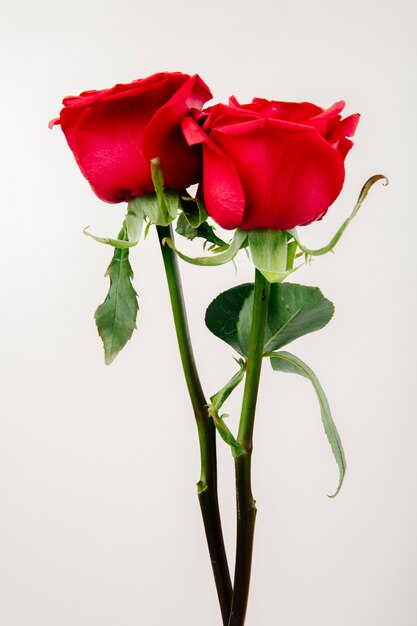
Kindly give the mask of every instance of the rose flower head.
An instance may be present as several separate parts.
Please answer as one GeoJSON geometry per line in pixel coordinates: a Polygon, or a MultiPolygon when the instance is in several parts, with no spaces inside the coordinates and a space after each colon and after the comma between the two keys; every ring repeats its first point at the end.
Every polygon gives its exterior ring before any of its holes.
{"type": "Polygon", "coordinates": [[[198,75],[191,76],[177,72],[172,73],[162,72],[125,84],[118,84],[110,89],[83,92],[80,96],[65,98],[59,118],[52,120],[50,126],[60,124],[81,171],[98,197],[107,202],[118,203],[154,190],[149,160],[156,158],[160,159],[166,187],[174,189],[183,189],[200,180],[201,172],[201,146],[190,146],[185,140],[181,126],[182,119],[194,110],[199,111],[207,100],[211,99],[211,92],[198,75]]]}
{"type": "Polygon", "coordinates": [[[190,145],[203,144],[203,192],[208,214],[224,229],[266,229],[287,230],[322,218],[342,190],[345,175],[344,160],[353,144],[349,137],[354,135],[359,119],[358,113],[342,119],[341,112],[346,104],[341,100],[326,110],[308,102],[297,103],[273,101],[256,98],[250,104],[240,105],[233,96],[228,105],[218,104],[206,109],[206,118],[202,127],[190,117],[182,121],[184,132],[190,145]]]}

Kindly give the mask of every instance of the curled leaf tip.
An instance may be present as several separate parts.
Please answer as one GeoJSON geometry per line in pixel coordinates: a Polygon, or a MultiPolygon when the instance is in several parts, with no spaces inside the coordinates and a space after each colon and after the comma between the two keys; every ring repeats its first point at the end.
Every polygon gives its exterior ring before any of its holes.
{"type": "Polygon", "coordinates": [[[343,477],[340,481],[338,486],[336,490],[333,494],[327,494],[327,497],[330,499],[334,499],[339,493],[343,484],[343,477]]]}
{"type": "Polygon", "coordinates": [[[388,177],[382,174],[378,174],[371,176],[366,182],[364,186],[364,187],[369,186],[369,187],[373,185],[375,183],[380,180],[382,180],[384,185],[388,185],[389,181],[388,177]]]}
{"type": "Polygon", "coordinates": [[[381,174],[377,174],[370,177],[364,184],[359,195],[358,199],[351,217],[352,219],[358,213],[359,209],[364,201],[373,185],[377,182],[381,180],[384,186],[387,186],[389,182],[387,177],[381,174]]]}
{"type": "Polygon", "coordinates": [[[339,493],[340,492],[344,482],[346,469],[346,461],[344,458],[344,463],[343,470],[340,474],[339,482],[336,491],[332,494],[327,494],[328,499],[334,499],[339,493]]]}
{"type": "Polygon", "coordinates": [[[349,217],[344,222],[328,244],[318,249],[310,249],[304,246],[300,241],[296,228],[286,232],[293,237],[299,248],[306,256],[306,261],[314,256],[320,256],[333,251],[348,226],[356,216],[373,185],[380,180],[382,180],[385,186],[389,183],[388,178],[384,175],[378,174],[370,177],[363,185],[353,210],[349,217]]]}

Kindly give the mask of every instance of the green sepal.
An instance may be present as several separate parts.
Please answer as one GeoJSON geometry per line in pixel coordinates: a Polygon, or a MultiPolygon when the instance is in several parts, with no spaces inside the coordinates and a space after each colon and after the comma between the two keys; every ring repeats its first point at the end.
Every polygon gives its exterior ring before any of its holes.
{"type": "Polygon", "coordinates": [[[128,210],[125,219],[127,237],[130,242],[139,242],[142,232],[144,223],[144,214],[141,203],[139,197],[134,197],[129,201],[128,206],[128,210]]]}
{"type": "MultiPolygon", "coordinates": [[[[334,305],[326,298],[318,288],[289,283],[271,284],[264,343],[264,351],[270,351],[278,349],[304,335],[323,328],[332,318],[334,311],[334,305]]],[[[247,356],[249,347],[249,340],[252,321],[253,293],[253,283],[246,283],[227,290],[216,297],[206,310],[205,323],[211,332],[230,345],[242,356],[247,356]]]]}
{"type": "Polygon", "coordinates": [[[230,395],[243,379],[245,374],[246,366],[246,362],[242,359],[238,359],[237,362],[240,367],[239,371],[215,394],[210,398],[212,407],[218,411],[230,395]]]}
{"type": "MultiPolygon", "coordinates": [[[[115,358],[131,337],[136,325],[138,306],[137,294],[132,284],[133,272],[129,260],[129,249],[116,248],[111,262],[106,272],[106,276],[110,277],[110,285],[108,293],[103,303],[99,305],[95,313],[95,320],[99,334],[103,342],[105,354],[105,362],[108,366],[115,358]]],[[[123,229],[120,236],[127,236],[123,229]]]]}
{"type": "Polygon", "coordinates": [[[165,226],[168,226],[176,217],[181,208],[181,204],[180,197],[177,191],[173,190],[167,190],[159,195],[154,192],[149,192],[139,198],[143,211],[148,219],[150,224],[165,226]]]}
{"type": "Polygon", "coordinates": [[[117,239],[107,238],[96,236],[89,232],[88,233],[87,227],[83,229],[83,233],[87,236],[91,237],[91,238],[100,243],[106,244],[119,249],[127,249],[136,246],[138,242],[136,241],[121,240],[117,239]]]}
{"type": "Polygon", "coordinates": [[[238,453],[243,449],[238,443],[236,439],[230,430],[224,422],[224,416],[219,416],[217,410],[212,406],[208,406],[208,412],[209,416],[213,419],[213,422],[218,432],[221,437],[232,449],[234,453],[238,453]]]}
{"type": "Polygon", "coordinates": [[[287,261],[286,270],[288,271],[293,270],[295,260],[298,246],[296,241],[294,240],[293,240],[288,243],[287,248],[287,261]]]}
{"type": "MultiPolygon", "coordinates": [[[[288,265],[288,236],[286,231],[275,230],[271,229],[254,229],[248,232],[248,238],[250,251],[253,262],[255,266],[270,283],[280,283],[292,273],[298,269],[298,267],[294,268],[290,258],[290,268],[288,265]]],[[[294,252],[291,248],[291,256],[294,252]]]]}
{"type": "Polygon", "coordinates": [[[178,219],[176,229],[175,229],[178,234],[190,240],[197,238],[201,238],[205,240],[205,242],[212,244],[209,248],[209,250],[215,253],[221,252],[227,250],[228,244],[221,239],[215,234],[212,226],[206,221],[203,222],[196,227],[191,226],[185,214],[181,213],[178,219]]]}
{"type": "Polygon", "coordinates": [[[183,214],[190,226],[194,228],[198,228],[201,224],[207,220],[208,215],[203,202],[196,198],[187,195],[181,197],[183,214]]]}
{"type": "Polygon", "coordinates": [[[143,227],[144,219],[144,215],[141,203],[141,198],[134,197],[128,202],[128,210],[123,223],[121,233],[118,239],[98,237],[92,234],[87,231],[87,227],[83,229],[83,233],[98,242],[112,246],[120,249],[124,249],[136,246],[140,239],[143,227]],[[120,239],[121,234],[122,234],[124,238],[120,239]]]}
{"type": "Polygon", "coordinates": [[[310,249],[304,246],[303,245],[300,240],[296,229],[294,229],[287,231],[294,239],[297,243],[298,246],[307,257],[320,256],[332,251],[342,236],[348,226],[357,214],[369,192],[372,186],[379,180],[384,180],[387,185],[389,180],[384,175],[378,174],[369,178],[363,186],[351,215],[347,218],[331,240],[326,246],[318,249],[310,249]]]}
{"type": "Polygon", "coordinates": [[[159,158],[151,159],[151,173],[157,198],[158,206],[162,220],[165,215],[166,223],[160,223],[155,221],[154,223],[159,225],[166,226],[177,217],[178,213],[181,209],[181,198],[178,192],[174,190],[165,190],[164,183],[163,174],[159,158]]]}
{"type": "Polygon", "coordinates": [[[309,366],[293,354],[284,351],[281,352],[269,354],[271,365],[274,370],[289,373],[295,373],[303,376],[309,380],[312,384],[316,393],[320,406],[322,420],[324,428],[336,461],[339,468],[339,482],[335,493],[328,497],[334,497],[339,493],[345,476],[346,468],[346,461],[340,437],[335,424],[332,418],[330,407],[326,396],[316,376],[309,366]]]}
{"type": "Polygon", "coordinates": [[[163,174],[159,158],[153,158],[150,163],[152,180],[154,185],[155,192],[150,192],[146,193],[142,196],[135,198],[151,224],[167,226],[175,219],[182,207],[180,194],[175,190],[165,189],[164,184],[163,174]]]}
{"type": "Polygon", "coordinates": [[[227,250],[211,256],[193,258],[181,253],[174,245],[170,238],[164,238],[163,243],[167,245],[183,260],[191,264],[202,266],[214,266],[221,265],[233,260],[247,239],[247,232],[239,229],[237,229],[234,237],[227,250]]]}

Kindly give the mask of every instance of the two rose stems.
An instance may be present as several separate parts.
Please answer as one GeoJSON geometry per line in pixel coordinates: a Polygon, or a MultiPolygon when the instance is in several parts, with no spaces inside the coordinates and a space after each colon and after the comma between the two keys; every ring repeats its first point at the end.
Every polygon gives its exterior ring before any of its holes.
{"type": "Polygon", "coordinates": [[[201,472],[198,484],[198,494],[222,618],[223,626],[244,626],[249,591],[256,509],[251,487],[251,461],[255,412],[262,362],[264,333],[269,297],[269,284],[257,270],[255,275],[254,302],[245,384],[237,439],[238,447],[234,454],[236,488],[237,534],[234,582],[232,587],[222,531],[218,499],[217,482],[216,431],[213,420],[208,415],[208,405],[201,387],[191,344],[177,260],[174,250],[162,244],[166,237],[173,239],[172,226],[158,226],[157,230],[166,274],[181,360],[197,426],[200,448],[201,472]]]}

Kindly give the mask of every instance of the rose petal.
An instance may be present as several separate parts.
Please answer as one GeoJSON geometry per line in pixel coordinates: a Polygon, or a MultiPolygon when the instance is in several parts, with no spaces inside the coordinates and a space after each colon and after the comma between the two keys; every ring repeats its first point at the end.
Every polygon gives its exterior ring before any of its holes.
{"type": "Polygon", "coordinates": [[[360,116],[359,114],[352,114],[338,123],[332,131],[328,139],[329,142],[332,143],[339,139],[347,137],[352,137],[355,133],[359,122],[360,116]]]}
{"type": "Polygon", "coordinates": [[[150,121],[143,135],[143,153],[148,161],[156,157],[160,158],[166,186],[183,187],[185,188],[198,180],[201,166],[200,148],[191,149],[187,142],[181,129],[181,121],[192,108],[201,108],[204,103],[212,97],[210,90],[197,74],[187,80],[166,103],[157,110],[150,121]]]}
{"type": "MultiPolygon", "coordinates": [[[[308,127],[275,120],[259,120],[239,125],[213,130],[211,137],[220,148],[235,163],[239,177],[244,183],[246,205],[241,227],[248,230],[254,228],[270,228],[286,230],[313,220],[324,214],[339,194],[342,188],[344,179],[344,166],[342,156],[322,139],[315,130],[308,127]]],[[[209,186],[205,182],[205,195],[209,194],[209,186]]]]}
{"type": "Polygon", "coordinates": [[[93,106],[83,109],[76,107],[65,108],[61,113],[61,125],[81,171],[90,183],[98,196],[107,202],[119,202],[152,190],[153,186],[150,173],[149,162],[145,160],[141,148],[141,138],[148,122],[161,101],[165,101],[172,91],[167,83],[163,82],[157,89],[155,85],[151,96],[134,95],[133,91],[122,99],[95,102],[93,106]]]}
{"type": "MultiPolygon", "coordinates": [[[[189,76],[178,73],[162,73],[124,85],[117,85],[111,89],[97,92],[85,92],[80,97],[65,99],[67,106],[61,111],[60,122],[70,147],[83,174],[87,178],[96,194],[102,199],[109,202],[119,202],[153,190],[153,185],[150,172],[149,160],[144,157],[142,149],[142,137],[149,122],[157,110],[167,102],[178,89],[178,85],[189,80],[189,76]]],[[[177,131],[181,136],[181,141],[185,143],[179,127],[177,131]]]]}
{"type": "Polygon", "coordinates": [[[260,116],[255,112],[246,111],[244,108],[237,108],[234,106],[229,106],[221,103],[205,109],[205,110],[208,115],[203,126],[203,130],[207,131],[220,125],[225,125],[233,123],[240,120],[256,119],[260,116]]]}
{"type": "Polygon", "coordinates": [[[190,146],[202,143],[206,140],[207,136],[200,126],[194,118],[195,117],[187,116],[182,119],[181,123],[181,127],[185,138],[189,146],[190,146]]]}
{"type": "Polygon", "coordinates": [[[342,155],[343,159],[345,159],[348,153],[353,146],[354,145],[352,141],[351,140],[346,138],[343,138],[339,140],[337,147],[338,152],[342,155]]]}
{"type": "Polygon", "coordinates": [[[204,164],[203,173],[203,190],[205,203],[208,214],[222,227],[226,229],[233,229],[238,227],[242,221],[245,204],[245,199],[241,183],[235,166],[232,160],[220,150],[208,142],[203,145],[203,160],[204,164]]]}
{"type": "Polygon", "coordinates": [[[257,110],[262,110],[264,115],[270,117],[296,123],[301,123],[314,116],[320,114],[323,110],[319,107],[311,103],[307,102],[296,103],[292,102],[274,101],[269,102],[256,98],[257,110]]]}
{"type": "Polygon", "coordinates": [[[322,110],[322,112],[315,116],[314,115],[314,119],[321,118],[325,119],[329,119],[337,115],[343,110],[345,106],[345,102],[343,101],[338,101],[329,107],[328,109],[322,110]]]}
{"type": "Polygon", "coordinates": [[[63,99],[64,106],[69,107],[86,107],[96,101],[111,100],[124,98],[127,93],[132,91],[143,94],[150,91],[154,90],[155,87],[159,88],[164,84],[170,83],[171,87],[170,94],[188,79],[188,75],[182,74],[178,72],[171,73],[165,72],[160,73],[156,73],[146,78],[134,80],[127,84],[117,84],[111,88],[100,90],[90,90],[82,92],[79,96],[68,96],[63,99]]]}

